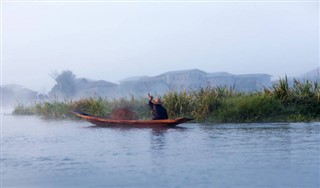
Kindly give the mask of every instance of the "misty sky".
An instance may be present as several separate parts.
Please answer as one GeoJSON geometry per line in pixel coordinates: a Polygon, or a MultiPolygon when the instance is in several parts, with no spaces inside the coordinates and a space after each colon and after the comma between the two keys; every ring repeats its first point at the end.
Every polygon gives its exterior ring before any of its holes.
{"type": "Polygon", "coordinates": [[[185,2],[167,3],[154,2],[150,3],[132,2],[110,3],[52,2],[40,3],[3,1],[2,6],[2,84],[20,84],[30,89],[42,92],[48,92],[55,83],[49,75],[55,71],[71,70],[77,77],[84,77],[96,80],[105,80],[117,83],[118,81],[127,77],[144,75],[153,76],[169,71],[191,69],[197,68],[207,72],[227,72],[235,74],[258,73],[266,73],[276,77],[287,75],[295,76],[319,67],[319,2],[265,2],[219,3],[215,2],[189,3],[185,2]]]}

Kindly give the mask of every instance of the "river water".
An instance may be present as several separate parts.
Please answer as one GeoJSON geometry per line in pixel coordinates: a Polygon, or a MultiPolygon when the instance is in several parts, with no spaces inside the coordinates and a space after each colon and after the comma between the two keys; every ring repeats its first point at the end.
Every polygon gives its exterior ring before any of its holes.
{"type": "Polygon", "coordinates": [[[184,124],[174,129],[142,129],[100,128],[83,121],[47,121],[35,116],[20,116],[2,115],[1,150],[1,187],[43,188],[60,187],[70,188],[75,187],[186,187],[246,187],[313,188],[320,187],[320,123],[316,122],[312,123],[254,124],[184,124]]]}

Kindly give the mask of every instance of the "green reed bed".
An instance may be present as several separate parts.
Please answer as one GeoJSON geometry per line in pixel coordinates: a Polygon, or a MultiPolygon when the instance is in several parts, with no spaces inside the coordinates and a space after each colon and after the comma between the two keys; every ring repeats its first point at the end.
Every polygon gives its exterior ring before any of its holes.
{"type": "Polygon", "coordinates": [[[14,111],[11,113],[14,115],[34,115],[35,113],[35,109],[32,107],[27,106],[21,103],[19,103],[16,107],[15,105],[14,111]]]}
{"type": "Polygon", "coordinates": [[[265,93],[267,93],[272,96],[276,99],[279,100],[284,107],[283,113],[285,117],[289,120],[298,121],[305,121],[320,120],[320,87],[319,82],[314,82],[307,80],[303,82],[296,80],[294,80],[291,86],[290,86],[288,81],[286,77],[284,79],[280,79],[278,83],[273,85],[272,89],[265,89],[265,93]]]}
{"type": "Polygon", "coordinates": [[[211,121],[218,122],[264,122],[277,121],[281,121],[280,115],[282,114],[283,109],[283,105],[277,100],[270,96],[258,95],[254,94],[254,95],[237,96],[223,100],[220,108],[213,112],[212,112],[210,117],[211,121]]]}
{"type": "MultiPolygon", "coordinates": [[[[164,105],[167,109],[170,118],[185,117],[192,117],[198,122],[232,122],[236,123],[245,122],[282,122],[305,121],[320,121],[320,86],[318,82],[305,81],[301,82],[295,80],[290,85],[286,77],[271,87],[259,92],[247,93],[239,92],[235,91],[233,87],[229,88],[225,87],[208,87],[192,92],[168,92],[161,96],[164,105]]],[[[137,113],[140,119],[150,119],[150,111],[147,105],[148,98],[136,98],[132,96],[128,98],[107,99],[99,97],[95,98],[87,98],[74,101],[60,101],[56,100],[36,103],[30,107],[19,104],[15,109],[13,114],[39,115],[45,118],[74,118],[71,112],[73,110],[80,110],[92,115],[104,117],[108,117],[112,110],[118,108],[127,108],[137,113]]]]}
{"type": "Polygon", "coordinates": [[[184,116],[191,116],[191,113],[194,109],[194,102],[192,96],[185,91],[183,92],[177,93],[179,92],[171,92],[164,94],[163,98],[164,104],[164,105],[167,109],[168,113],[168,116],[172,118],[184,116]]]}
{"type": "Polygon", "coordinates": [[[81,99],[70,103],[70,111],[74,110],[78,110],[96,116],[106,117],[111,111],[112,110],[111,107],[110,101],[100,97],[96,98],[89,98],[81,99]]]}
{"type": "Polygon", "coordinates": [[[140,119],[144,119],[149,118],[150,112],[147,106],[146,99],[137,99],[133,97],[128,99],[126,98],[110,99],[99,97],[94,98],[90,97],[74,101],[70,100],[58,101],[60,100],[54,100],[37,102],[31,106],[26,106],[22,104],[18,104],[15,108],[13,112],[14,115],[38,115],[44,118],[49,119],[66,119],[75,118],[71,111],[77,110],[96,116],[103,117],[109,117],[110,113],[115,109],[120,108],[126,108],[131,110],[137,113],[140,119]]]}
{"type": "Polygon", "coordinates": [[[292,85],[290,85],[286,76],[284,79],[280,79],[278,83],[274,84],[271,88],[266,88],[261,92],[246,93],[234,91],[234,88],[220,87],[208,87],[194,92],[188,93],[184,92],[180,93],[174,92],[170,92],[164,95],[165,105],[167,107],[170,117],[189,116],[194,118],[199,122],[278,122],[309,121],[320,121],[320,86],[318,82],[313,82],[309,81],[301,82],[294,80],[292,85]]]}
{"type": "Polygon", "coordinates": [[[229,88],[225,87],[207,87],[207,88],[199,90],[198,92],[194,92],[192,93],[194,100],[194,106],[195,108],[192,113],[193,117],[200,121],[217,121],[213,119],[216,118],[218,110],[222,108],[224,103],[227,99],[234,98],[238,96],[242,96],[244,94],[241,92],[235,92],[234,87],[229,88]]]}
{"type": "Polygon", "coordinates": [[[26,106],[23,104],[18,104],[15,108],[12,113],[14,115],[37,115],[41,116],[45,118],[51,119],[60,118],[58,119],[70,117],[70,115],[71,103],[67,101],[47,101],[45,102],[37,102],[32,106],[26,106]]]}

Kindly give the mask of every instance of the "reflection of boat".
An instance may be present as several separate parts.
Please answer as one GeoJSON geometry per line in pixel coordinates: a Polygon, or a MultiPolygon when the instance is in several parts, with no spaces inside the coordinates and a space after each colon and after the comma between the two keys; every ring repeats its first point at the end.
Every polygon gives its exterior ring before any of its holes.
{"type": "Polygon", "coordinates": [[[101,126],[107,126],[128,127],[173,127],[179,124],[181,124],[192,120],[194,119],[188,118],[167,119],[161,120],[122,120],[108,119],[106,118],[93,116],[79,111],[73,111],[72,113],[81,118],[96,125],[101,126]]]}

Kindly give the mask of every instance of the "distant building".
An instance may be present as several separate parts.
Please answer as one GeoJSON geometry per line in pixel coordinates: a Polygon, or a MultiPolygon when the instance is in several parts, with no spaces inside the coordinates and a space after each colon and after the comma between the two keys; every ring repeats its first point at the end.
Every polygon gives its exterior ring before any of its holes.
{"type": "Polygon", "coordinates": [[[207,82],[209,86],[214,87],[220,87],[224,86],[229,87],[233,87],[235,84],[235,80],[234,75],[225,72],[222,72],[218,73],[208,73],[207,76],[207,82]]]}
{"type": "Polygon", "coordinates": [[[209,86],[214,87],[233,87],[237,90],[242,91],[255,91],[260,90],[271,85],[271,76],[266,74],[253,74],[235,75],[223,72],[221,73],[207,73],[203,71],[196,69],[190,70],[172,71],[153,77],[133,77],[125,79],[120,81],[120,93],[124,94],[128,93],[133,95],[144,96],[149,92],[155,93],[161,95],[167,91],[174,91],[178,92],[185,91],[195,91],[201,88],[209,86]]]}
{"type": "Polygon", "coordinates": [[[202,87],[205,87],[207,79],[206,76],[208,74],[203,71],[197,69],[193,69],[191,70],[173,71],[162,74],[156,77],[156,78],[160,79],[166,83],[171,91],[175,91],[180,92],[186,90],[196,90],[202,87]]]}
{"type": "Polygon", "coordinates": [[[248,92],[253,91],[257,91],[261,90],[266,87],[270,87],[271,85],[271,75],[265,74],[246,74],[242,75],[237,75],[234,77],[235,83],[235,89],[239,91],[244,91],[248,92]]]}
{"type": "Polygon", "coordinates": [[[86,79],[84,78],[79,78],[75,80],[75,84],[76,92],[74,98],[94,97],[100,96],[101,97],[116,97],[118,94],[118,85],[114,83],[102,80],[95,81],[86,79]]]}
{"type": "Polygon", "coordinates": [[[143,76],[141,77],[130,77],[120,81],[119,91],[119,95],[122,96],[128,96],[132,95],[137,96],[143,96],[147,97],[147,93],[151,93],[154,95],[163,95],[165,91],[166,91],[170,90],[169,86],[163,80],[159,79],[156,77],[151,77],[143,76]]]}
{"type": "Polygon", "coordinates": [[[55,85],[49,93],[49,97],[61,99],[68,98],[76,99],[90,97],[98,97],[98,96],[107,98],[124,97],[128,97],[132,96],[139,97],[147,97],[147,94],[150,93],[155,96],[158,96],[170,91],[180,92],[185,91],[196,91],[207,86],[216,87],[233,87],[239,91],[245,91],[247,92],[260,90],[271,85],[271,76],[266,74],[251,74],[235,75],[224,72],[216,73],[207,73],[198,69],[192,69],[190,70],[171,71],[153,77],[145,76],[131,77],[121,80],[119,84],[114,83],[102,80],[95,81],[84,78],[75,78],[75,76],[69,79],[65,79],[55,85]]]}

